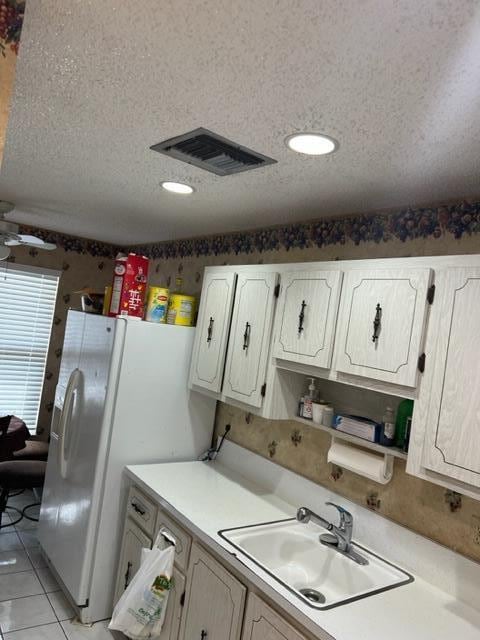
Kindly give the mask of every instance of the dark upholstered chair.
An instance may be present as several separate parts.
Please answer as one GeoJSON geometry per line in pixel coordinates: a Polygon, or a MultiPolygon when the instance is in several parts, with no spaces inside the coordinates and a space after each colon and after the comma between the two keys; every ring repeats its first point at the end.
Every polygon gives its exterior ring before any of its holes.
{"type": "MultiPolygon", "coordinates": [[[[21,491],[27,489],[39,488],[43,486],[47,463],[44,461],[28,460],[18,461],[9,460],[11,461],[0,462],[0,528],[10,525],[2,525],[2,517],[7,507],[8,498],[11,491],[21,491]]],[[[27,515],[25,511],[28,507],[34,505],[29,505],[21,511],[16,510],[20,517],[13,524],[19,522],[24,516],[35,521],[37,519],[27,515]]]]}
{"type": "Polygon", "coordinates": [[[26,441],[24,448],[13,452],[13,460],[26,460],[47,461],[49,446],[48,442],[41,440],[36,436],[33,436],[26,441]]]}

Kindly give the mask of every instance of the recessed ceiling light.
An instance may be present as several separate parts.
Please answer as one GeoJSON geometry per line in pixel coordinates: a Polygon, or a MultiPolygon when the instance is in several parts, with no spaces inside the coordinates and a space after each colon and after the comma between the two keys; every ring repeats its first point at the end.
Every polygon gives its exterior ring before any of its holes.
{"type": "Polygon", "coordinates": [[[330,137],[322,134],[312,133],[301,133],[297,134],[292,134],[285,139],[285,142],[289,148],[296,152],[309,155],[324,155],[332,153],[337,150],[338,146],[339,146],[337,141],[330,137]]]}
{"type": "Polygon", "coordinates": [[[161,185],[165,190],[178,194],[182,194],[185,195],[193,193],[194,189],[189,185],[182,183],[174,182],[170,182],[162,182],[161,185]]]}

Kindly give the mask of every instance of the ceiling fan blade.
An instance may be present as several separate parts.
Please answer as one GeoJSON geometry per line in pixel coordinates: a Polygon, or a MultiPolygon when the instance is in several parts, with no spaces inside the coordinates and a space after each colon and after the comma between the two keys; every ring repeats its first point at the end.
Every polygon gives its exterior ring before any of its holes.
{"type": "Polygon", "coordinates": [[[8,258],[10,254],[10,250],[8,247],[0,245],[0,261],[8,258]]]}
{"type": "Polygon", "coordinates": [[[19,246],[19,245],[35,247],[36,248],[46,250],[53,250],[57,248],[55,244],[46,242],[35,236],[18,234],[15,238],[11,238],[4,243],[8,246],[19,246]]]}

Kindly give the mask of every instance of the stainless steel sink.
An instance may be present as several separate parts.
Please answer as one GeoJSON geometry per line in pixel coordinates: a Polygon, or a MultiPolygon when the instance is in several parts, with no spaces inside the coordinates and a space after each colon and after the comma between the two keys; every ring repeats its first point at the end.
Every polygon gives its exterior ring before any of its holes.
{"type": "Polygon", "coordinates": [[[314,523],[302,524],[293,519],[219,531],[219,535],[245,556],[261,567],[272,577],[310,606],[319,609],[329,609],[397,587],[413,581],[413,577],[408,573],[353,542],[353,547],[368,560],[368,564],[360,565],[351,559],[320,543],[319,536],[327,530],[314,523]]]}

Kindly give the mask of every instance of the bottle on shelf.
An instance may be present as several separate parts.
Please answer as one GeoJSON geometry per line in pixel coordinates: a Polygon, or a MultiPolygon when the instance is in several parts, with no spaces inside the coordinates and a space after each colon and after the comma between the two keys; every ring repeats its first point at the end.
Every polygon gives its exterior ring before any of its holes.
{"type": "Polygon", "coordinates": [[[303,417],[304,403],[304,396],[301,396],[300,400],[299,401],[298,415],[301,417],[303,417]]]}
{"type": "Polygon", "coordinates": [[[380,444],[386,446],[393,446],[395,443],[395,418],[393,409],[390,407],[386,407],[385,414],[383,415],[380,436],[380,444]]]}
{"type": "Polygon", "coordinates": [[[307,419],[312,420],[313,416],[313,402],[316,396],[315,378],[307,378],[310,380],[310,384],[308,386],[308,392],[304,395],[303,413],[303,417],[307,419]]]}
{"type": "Polygon", "coordinates": [[[401,448],[404,448],[406,440],[407,430],[407,424],[408,418],[411,418],[413,413],[414,404],[413,400],[407,399],[403,399],[398,406],[395,427],[395,445],[401,448]]]}

